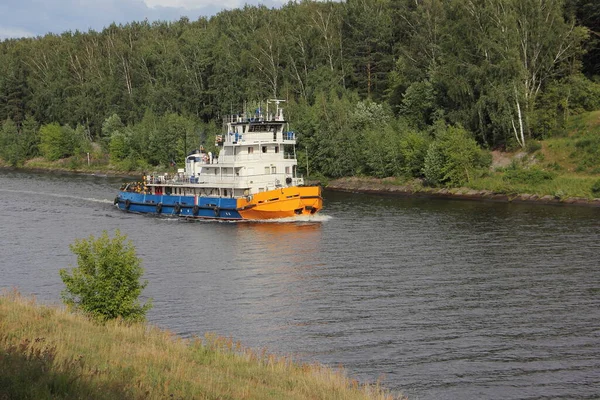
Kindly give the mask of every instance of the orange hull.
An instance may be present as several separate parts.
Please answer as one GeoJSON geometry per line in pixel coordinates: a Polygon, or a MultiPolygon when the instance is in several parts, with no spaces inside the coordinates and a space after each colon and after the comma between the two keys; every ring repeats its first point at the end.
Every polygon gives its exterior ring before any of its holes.
{"type": "Polygon", "coordinates": [[[256,220],[273,219],[315,214],[321,210],[322,204],[321,188],[316,186],[309,187],[290,187],[273,190],[256,194],[246,198],[241,198],[237,200],[237,205],[238,211],[243,219],[256,220]]]}

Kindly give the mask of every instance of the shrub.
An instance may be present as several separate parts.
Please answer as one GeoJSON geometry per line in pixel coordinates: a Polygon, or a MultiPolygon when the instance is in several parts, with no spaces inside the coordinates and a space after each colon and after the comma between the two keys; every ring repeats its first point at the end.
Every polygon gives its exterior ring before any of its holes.
{"type": "Polygon", "coordinates": [[[600,196],[600,179],[599,179],[592,184],[591,191],[595,196],[600,196]]]}
{"type": "Polygon", "coordinates": [[[417,131],[408,131],[400,138],[399,145],[399,149],[402,159],[402,164],[400,169],[405,175],[417,178],[423,176],[423,170],[425,162],[425,158],[428,152],[429,140],[425,134],[417,131]]]}
{"type": "Polygon", "coordinates": [[[534,185],[542,183],[545,181],[550,181],[554,179],[556,175],[554,173],[535,168],[531,169],[509,168],[505,173],[503,179],[512,183],[518,183],[523,184],[534,185]]]}
{"type": "Polygon", "coordinates": [[[151,300],[143,305],[139,304],[138,297],[146,286],[147,282],[140,283],[139,279],[143,273],[143,269],[140,265],[141,261],[135,254],[135,249],[131,242],[125,243],[126,237],[117,230],[112,240],[106,231],[97,240],[93,235],[86,239],[76,240],[70,247],[71,251],[77,255],[78,267],[71,270],[61,269],[60,275],[66,287],[62,294],[63,301],[67,306],[81,311],[100,322],[121,317],[127,321],[141,321],[145,319],[145,314],[151,307],[151,300]]]}
{"type": "Polygon", "coordinates": [[[535,153],[536,151],[541,150],[542,146],[540,142],[535,140],[531,140],[527,142],[525,148],[526,152],[529,154],[535,153]]]}
{"type": "Polygon", "coordinates": [[[423,173],[428,183],[436,185],[439,184],[446,184],[454,186],[458,186],[463,184],[471,179],[476,171],[489,167],[492,161],[491,154],[480,149],[476,142],[467,131],[460,127],[449,127],[446,131],[441,133],[435,141],[431,143],[427,151],[423,173]]]}

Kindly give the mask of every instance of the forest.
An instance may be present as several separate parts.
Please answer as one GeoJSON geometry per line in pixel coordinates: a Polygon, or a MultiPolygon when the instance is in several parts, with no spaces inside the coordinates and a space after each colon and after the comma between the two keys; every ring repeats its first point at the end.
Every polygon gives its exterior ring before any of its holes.
{"type": "Polygon", "coordinates": [[[179,164],[186,153],[202,144],[210,148],[224,115],[240,112],[244,104],[260,104],[268,99],[283,99],[291,129],[298,132],[299,164],[305,173],[310,160],[310,173],[332,178],[361,175],[381,178],[399,176],[423,179],[431,185],[461,185],[491,165],[491,150],[525,149],[547,139],[567,135],[568,120],[581,113],[600,109],[600,1],[591,0],[348,0],[340,2],[303,0],[271,9],[261,6],[246,6],[194,21],[132,22],[125,25],[111,25],[99,32],[67,32],[31,38],[9,39],[0,42],[0,157],[9,165],[18,166],[39,157],[49,161],[68,159],[74,166],[86,160],[130,172],[179,164]]]}

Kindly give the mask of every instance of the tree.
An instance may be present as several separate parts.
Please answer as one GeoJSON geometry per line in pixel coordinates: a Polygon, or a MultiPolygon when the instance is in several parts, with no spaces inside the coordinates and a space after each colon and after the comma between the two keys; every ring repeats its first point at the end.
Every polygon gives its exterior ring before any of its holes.
{"type": "Polygon", "coordinates": [[[350,0],[345,3],[346,13],[343,19],[343,38],[345,54],[351,55],[350,59],[353,71],[351,76],[352,82],[363,97],[378,101],[386,91],[387,75],[393,68],[394,64],[391,51],[392,45],[392,22],[389,10],[389,0],[383,0],[369,1],[365,0],[350,0]]]}
{"type": "Polygon", "coordinates": [[[13,166],[17,165],[24,159],[22,149],[22,141],[14,121],[8,118],[3,124],[0,130],[0,156],[6,161],[13,166]]]}
{"type": "Polygon", "coordinates": [[[486,168],[491,164],[491,156],[487,153],[480,149],[476,142],[465,129],[458,127],[449,127],[441,132],[435,140],[430,145],[425,157],[423,173],[426,179],[429,183],[434,185],[443,184],[448,184],[452,186],[458,186],[470,181],[473,174],[477,169],[486,168]]]}
{"type": "Polygon", "coordinates": [[[446,24],[442,48],[445,63],[436,77],[439,83],[446,88],[448,107],[455,109],[449,113],[451,122],[459,123],[477,133],[481,142],[493,146],[509,142],[511,135],[519,146],[525,147],[526,138],[531,136],[530,118],[537,98],[553,82],[572,75],[582,51],[582,43],[587,34],[586,30],[564,19],[562,0],[539,1],[535,0],[470,0],[462,2],[447,2],[448,17],[453,20],[453,24],[446,24]]]}
{"type": "Polygon", "coordinates": [[[573,14],[581,26],[588,28],[590,34],[585,46],[587,51],[583,58],[583,71],[587,76],[591,78],[600,76],[600,3],[596,0],[566,0],[566,4],[567,14],[573,14]]]}
{"type": "Polygon", "coordinates": [[[151,299],[142,306],[138,299],[142,291],[147,285],[147,281],[139,282],[144,270],[140,265],[142,260],[136,256],[135,249],[131,241],[125,243],[126,237],[117,230],[114,238],[110,239],[106,231],[97,239],[92,235],[87,239],[76,240],[70,247],[71,251],[77,255],[78,267],[68,270],[63,268],[59,272],[62,280],[67,288],[61,293],[64,303],[69,307],[83,312],[95,320],[102,322],[113,319],[122,318],[126,321],[143,321],[147,312],[151,307],[151,299]]]}
{"type": "Polygon", "coordinates": [[[25,158],[31,158],[35,157],[39,155],[39,144],[40,140],[39,135],[39,130],[37,121],[30,115],[27,115],[21,127],[21,131],[23,138],[23,149],[25,158]]]}
{"type": "Polygon", "coordinates": [[[68,146],[61,127],[58,123],[53,123],[42,126],[40,129],[40,149],[43,156],[50,161],[54,161],[59,159],[66,155],[65,150],[68,146]]]}

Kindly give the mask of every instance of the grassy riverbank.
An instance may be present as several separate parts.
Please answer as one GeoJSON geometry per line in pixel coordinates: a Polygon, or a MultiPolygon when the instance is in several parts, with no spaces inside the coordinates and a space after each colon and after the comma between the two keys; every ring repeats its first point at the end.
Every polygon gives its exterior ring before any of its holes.
{"type": "Polygon", "coordinates": [[[168,332],[141,324],[127,325],[112,322],[104,326],[92,323],[82,316],[69,313],[56,307],[42,306],[15,293],[0,295],[0,399],[47,399],[51,398],[124,399],[393,399],[378,386],[361,386],[357,381],[347,378],[342,370],[334,370],[318,365],[296,364],[289,359],[247,349],[229,339],[209,335],[202,339],[184,340],[168,332]]]}
{"type": "Polygon", "coordinates": [[[571,117],[568,127],[568,135],[550,138],[543,141],[530,141],[525,150],[505,151],[492,151],[493,164],[489,170],[474,176],[461,187],[431,187],[424,184],[422,180],[416,179],[392,178],[380,179],[365,177],[344,178],[327,182],[327,186],[332,189],[374,193],[393,193],[411,195],[426,195],[461,198],[506,200],[537,201],[553,203],[568,203],[600,205],[600,110],[571,117]]]}

